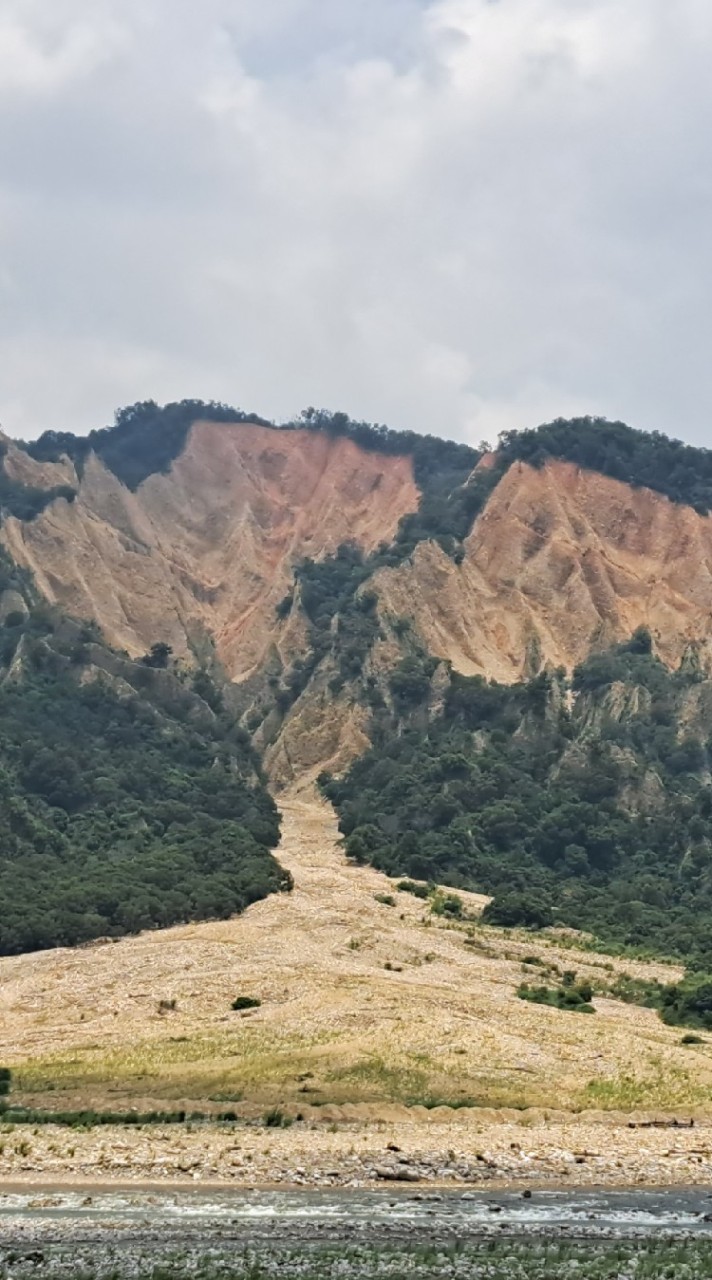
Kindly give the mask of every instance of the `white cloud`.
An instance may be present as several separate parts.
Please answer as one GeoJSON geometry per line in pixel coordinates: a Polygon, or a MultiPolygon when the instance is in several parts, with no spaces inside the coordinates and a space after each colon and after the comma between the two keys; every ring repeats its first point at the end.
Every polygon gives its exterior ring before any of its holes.
{"type": "Polygon", "coordinates": [[[0,16],[0,101],[14,94],[38,94],[51,95],[79,79],[90,77],[125,48],[125,30],[112,14],[111,7],[96,0],[91,6],[80,0],[53,0],[50,6],[39,0],[3,0],[0,16]]]}
{"type": "Polygon", "coordinates": [[[0,91],[14,108],[0,116],[0,414],[6,430],[30,434],[49,426],[85,430],[106,421],[114,404],[144,397],[216,396],[278,417],[315,402],[401,425],[474,439],[561,413],[597,412],[704,441],[712,403],[708,282],[712,254],[709,54],[712,50],[712,5],[703,0],[422,0],[270,0],[203,0],[5,0],[0,5],[0,91]],[[14,71],[2,51],[2,29],[15,31],[14,71]]]}

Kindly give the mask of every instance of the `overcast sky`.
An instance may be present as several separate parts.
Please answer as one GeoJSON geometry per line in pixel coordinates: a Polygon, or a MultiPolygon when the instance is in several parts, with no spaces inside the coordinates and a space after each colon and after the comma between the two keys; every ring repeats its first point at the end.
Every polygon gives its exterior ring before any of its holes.
{"type": "Polygon", "coordinates": [[[561,415],[596,413],[712,445],[712,0],[0,0],[0,422],[10,435],[30,437],[49,427],[83,432],[111,421],[114,408],[141,398],[215,397],[274,418],[290,415],[309,404],[345,409],[355,416],[474,441],[561,415]]]}

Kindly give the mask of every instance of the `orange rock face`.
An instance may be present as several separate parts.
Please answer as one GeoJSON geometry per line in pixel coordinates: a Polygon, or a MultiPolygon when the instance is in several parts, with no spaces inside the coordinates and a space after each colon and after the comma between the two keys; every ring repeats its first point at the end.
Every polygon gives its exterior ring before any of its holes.
{"type": "Polygon", "coordinates": [[[411,564],[379,573],[376,583],[383,607],[393,614],[411,617],[430,652],[450,660],[458,671],[509,681],[519,679],[540,662],[572,668],[592,650],[629,637],[638,625],[648,626],[654,637],[658,654],[671,665],[676,665],[691,642],[699,647],[703,659],[712,659],[712,520],[647,489],[638,489],[567,463],[551,462],[539,471],[519,462],[506,473],[466,541],[464,561],[459,567],[434,544],[420,544],[411,564]]]}
{"type": "MultiPolygon", "coordinates": [[[[192,427],[186,447],[167,475],[152,475],[133,494],[93,455],[88,459],[75,502],[55,501],[32,523],[7,520],[1,537],[16,561],[31,570],[42,593],[74,616],[97,619],[109,644],[137,656],[158,640],[168,642],[178,656],[186,657],[210,635],[231,678],[241,681],[259,667],[279,635],[275,607],[291,584],[294,564],[304,556],[321,557],[348,539],[356,542],[367,552],[394,534],[401,516],[417,507],[418,497],[410,458],[364,452],[347,439],[305,430],[282,432],[254,425],[199,422],[192,427]]],[[[26,483],[49,485],[72,479],[66,464],[38,464],[12,448],[6,466],[26,483]]]]}
{"type": "MultiPolygon", "coordinates": [[[[39,464],[7,442],[6,469],[25,483],[46,486],[75,481],[80,489],[74,504],[57,499],[33,522],[6,521],[1,536],[14,558],[32,571],[40,591],[73,615],[97,619],[109,643],[136,656],[161,639],[186,659],[212,642],[230,677],[240,682],[259,670],[272,651],[291,657],[306,643],[305,628],[296,616],[279,625],[274,608],[291,584],[295,562],[307,555],[319,558],[351,538],[367,552],[393,536],[401,516],[417,507],[418,495],[409,458],[366,452],[350,441],[307,430],[283,432],[251,425],[198,422],[168,474],[151,476],[132,494],[92,455],[78,483],[69,463],[39,464]]],[[[539,470],[517,462],[502,479],[466,541],[460,566],[432,543],[420,543],[411,562],[375,575],[382,615],[410,617],[428,649],[463,671],[511,682],[547,663],[571,668],[592,650],[629,636],[641,623],[651,628],[659,655],[674,666],[693,643],[709,670],[712,665],[712,520],[646,489],[637,489],[567,463],[551,462],[539,470]]]]}

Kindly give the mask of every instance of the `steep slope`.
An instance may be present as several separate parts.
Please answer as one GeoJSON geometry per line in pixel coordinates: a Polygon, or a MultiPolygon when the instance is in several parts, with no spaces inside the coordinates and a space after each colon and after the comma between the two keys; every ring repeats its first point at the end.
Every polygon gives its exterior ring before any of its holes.
{"type": "Polygon", "coordinates": [[[573,668],[591,652],[627,638],[641,625],[651,630],[659,656],[671,666],[678,665],[690,643],[698,647],[706,666],[712,655],[712,519],[648,489],[631,486],[565,462],[551,460],[538,469],[516,461],[506,472],[464,543],[464,557],[458,565],[433,542],[419,544],[410,563],[380,572],[374,581],[383,614],[409,618],[428,651],[451,662],[457,671],[510,682],[535,673],[541,666],[573,668]]]}
{"type": "MultiPolygon", "coordinates": [[[[103,668],[136,691],[135,659],[155,647],[148,665],[161,667],[251,741],[265,762],[274,791],[344,772],[365,752],[364,775],[354,768],[341,791],[329,784],[354,855],[382,866],[499,893],[506,878],[521,890],[530,882],[568,924],[607,928],[606,940],[651,945],[656,935],[679,952],[681,929],[700,959],[712,891],[709,727],[712,590],[712,454],[614,424],[583,420],[505,436],[494,456],[431,438],[409,437],[316,410],[280,430],[225,407],[185,402],[163,408],[148,402],[118,413],[116,424],[86,440],[48,435],[24,450],[2,441],[1,540],[36,592],[67,615],[98,622],[105,642],[103,668]],[[665,906],[674,898],[673,934],[665,930],[665,906]],[[548,677],[562,666],[574,683],[548,677]],[[606,652],[603,672],[587,665],[606,652]],[[598,690],[586,703],[582,680],[598,690]]],[[[2,617],[17,611],[10,596],[0,599],[2,617]]]]}
{"type": "Polygon", "coordinates": [[[78,492],[73,504],[59,498],[31,522],[7,519],[1,539],[16,562],[31,571],[42,595],[72,615],[97,621],[108,643],[133,655],[145,653],[156,640],[170,644],[178,658],[214,648],[230,679],[243,680],[258,669],[278,637],[275,606],[289,588],[295,563],[305,556],[321,557],[351,539],[367,552],[393,536],[401,517],[418,506],[411,458],[361,450],[351,440],[309,430],[279,431],[254,424],[195,422],[184,447],[167,474],[152,474],[132,493],[95,454],[89,454],[80,479],[68,463],[37,463],[20,450],[10,449],[5,468],[23,482],[46,486],[74,481],[78,492]]]}

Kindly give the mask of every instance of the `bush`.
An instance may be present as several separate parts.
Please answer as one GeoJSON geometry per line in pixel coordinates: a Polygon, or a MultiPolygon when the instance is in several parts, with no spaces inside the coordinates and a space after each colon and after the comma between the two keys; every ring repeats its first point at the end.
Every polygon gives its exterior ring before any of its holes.
{"type": "Polygon", "coordinates": [[[376,902],[393,908],[396,904],[395,899],[392,894],[382,893],[377,893],[373,895],[376,902]]]}
{"type": "Polygon", "coordinates": [[[485,907],[482,916],[483,923],[505,927],[521,927],[533,929],[541,929],[553,925],[553,915],[549,906],[539,897],[519,892],[499,894],[485,907]]]}
{"type": "Polygon", "coordinates": [[[585,1013],[595,1013],[595,1009],[591,1003],[593,993],[590,983],[584,982],[579,984],[571,983],[565,983],[557,988],[549,988],[545,986],[530,986],[525,981],[517,989],[516,994],[520,999],[564,1010],[585,1013]]]}
{"type": "Polygon", "coordinates": [[[269,1128],[289,1128],[293,1123],[293,1118],[283,1112],[278,1108],[272,1108],[265,1113],[263,1117],[263,1124],[269,1128]]]}
{"type": "Polygon", "coordinates": [[[704,1044],[705,1042],[702,1037],[694,1033],[687,1033],[680,1039],[680,1044],[686,1046],[704,1044]]]}
{"type": "Polygon", "coordinates": [[[464,905],[462,899],[456,893],[444,893],[441,891],[436,891],[432,897],[431,910],[434,915],[460,919],[464,916],[464,905]]]}
{"type": "Polygon", "coordinates": [[[670,1025],[685,1025],[695,1028],[712,1029],[712,974],[698,973],[686,977],[682,982],[663,988],[661,995],[661,1015],[664,1021],[670,1025]]]}
{"type": "Polygon", "coordinates": [[[262,1003],[261,999],[243,995],[238,997],[232,1002],[231,1007],[233,1010],[238,1011],[260,1007],[262,1003]]]}
{"type": "Polygon", "coordinates": [[[430,890],[427,885],[408,879],[403,879],[397,883],[396,888],[400,891],[409,893],[422,900],[427,900],[430,895],[430,890]]]}
{"type": "Polygon", "coordinates": [[[4,1067],[0,1067],[0,1096],[6,1096],[10,1093],[11,1079],[11,1069],[4,1067]]]}

